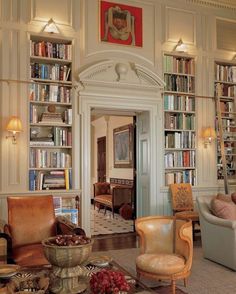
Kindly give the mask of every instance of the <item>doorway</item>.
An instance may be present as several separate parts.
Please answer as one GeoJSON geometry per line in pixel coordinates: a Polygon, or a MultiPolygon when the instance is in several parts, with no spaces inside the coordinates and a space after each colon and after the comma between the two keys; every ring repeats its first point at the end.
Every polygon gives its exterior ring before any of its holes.
{"type": "Polygon", "coordinates": [[[81,151],[81,166],[79,163],[75,168],[74,177],[81,178],[81,185],[76,181],[75,188],[81,189],[81,223],[87,234],[91,234],[90,220],[91,196],[92,189],[91,184],[91,111],[95,108],[105,109],[109,106],[110,110],[116,111],[121,109],[125,111],[132,111],[141,115],[137,115],[137,166],[136,196],[137,202],[137,217],[146,215],[159,214],[163,213],[160,203],[164,201],[163,196],[160,192],[164,177],[162,173],[163,167],[163,157],[162,150],[163,140],[161,135],[163,122],[162,111],[163,107],[162,102],[162,88],[165,86],[163,80],[152,70],[140,64],[133,62],[114,60],[103,60],[92,64],[83,69],[79,74],[79,86],[78,106],[79,112],[77,117],[77,121],[81,126],[80,140],[75,142],[75,148],[81,151]]]}
{"type": "MultiPolygon", "coordinates": [[[[122,202],[122,203],[115,207],[114,216],[110,208],[104,209],[106,207],[99,204],[99,208],[92,205],[91,210],[91,235],[98,235],[122,233],[134,232],[134,221],[136,214],[135,174],[136,160],[135,153],[136,155],[135,113],[130,111],[118,110],[117,111],[106,109],[93,108],[91,112],[91,187],[93,187],[94,182],[105,182],[109,183],[110,192],[114,197],[125,197],[125,199],[132,197],[131,202],[127,203],[122,202]],[[121,161],[122,163],[118,164],[115,159],[115,149],[114,139],[117,138],[116,134],[126,137],[125,135],[129,134],[130,136],[128,142],[129,152],[131,165],[121,161]],[[114,187],[123,187],[120,191],[114,189],[114,187]],[[106,173],[100,172],[106,170],[106,173]],[[118,193],[124,194],[122,196],[118,193]],[[123,131],[127,128],[127,131],[123,131]]],[[[94,195],[91,195],[91,203],[93,203],[94,195]]],[[[102,191],[102,194],[107,192],[102,191]]]]}

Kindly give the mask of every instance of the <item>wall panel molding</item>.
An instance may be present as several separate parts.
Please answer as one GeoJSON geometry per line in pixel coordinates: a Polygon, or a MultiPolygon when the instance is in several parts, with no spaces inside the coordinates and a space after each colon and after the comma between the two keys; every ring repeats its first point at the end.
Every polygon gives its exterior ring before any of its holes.
{"type": "Polygon", "coordinates": [[[224,0],[219,1],[207,0],[185,0],[186,2],[196,4],[203,6],[212,7],[222,9],[227,9],[234,10],[236,13],[236,5],[234,0],[222,1],[224,0]]]}

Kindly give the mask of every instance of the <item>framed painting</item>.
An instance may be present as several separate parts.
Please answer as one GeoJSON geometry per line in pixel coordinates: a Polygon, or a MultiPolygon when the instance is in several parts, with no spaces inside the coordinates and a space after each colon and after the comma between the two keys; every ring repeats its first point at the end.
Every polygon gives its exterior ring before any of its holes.
{"type": "Polygon", "coordinates": [[[133,126],[134,125],[131,124],[116,128],[113,131],[113,147],[114,153],[113,151],[114,161],[114,167],[117,168],[132,168],[133,166],[133,126]]]}
{"type": "Polygon", "coordinates": [[[100,40],[104,42],[128,45],[142,47],[143,43],[142,20],[142,8],[125,5],[123,4],[104,1],[100,0],[100,40]]]}

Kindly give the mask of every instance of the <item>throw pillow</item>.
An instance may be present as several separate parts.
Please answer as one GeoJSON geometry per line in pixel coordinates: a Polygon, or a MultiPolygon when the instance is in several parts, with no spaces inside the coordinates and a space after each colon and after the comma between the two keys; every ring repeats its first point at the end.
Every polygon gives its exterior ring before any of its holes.
{"type": "Polygon", "coordinates": [[[230,195],[221,193],[218,193],[216,197],[217,199],[228,202],[232,202],[230,195]]]}
{"type": "Polygon", "coordinates": [[[214,214],[216,216],[220,218],[231,220],[236,220],[236,207],[234,203],[233,202],[229,202],[217,199],[218,198],[213,198],[211,203],[211,207],[214,214]]]}
{"type": "Polygon", "coordinates": [[[231,194],[231,198],[234,203],[236,204],[236,192],[235,192],[231,194]]]}

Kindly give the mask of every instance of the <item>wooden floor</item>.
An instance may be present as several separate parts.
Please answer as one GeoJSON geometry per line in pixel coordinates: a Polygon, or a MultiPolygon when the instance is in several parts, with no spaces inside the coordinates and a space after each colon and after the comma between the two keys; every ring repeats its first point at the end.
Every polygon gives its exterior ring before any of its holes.
{"type": "MultiPolygon", "coordinates": [[[[114,250],[132,248],[138,248],[138,238],[139,238],[135,232],[133,233],[114,234],[108,235],[93,236],[94,242],[93,247],[93,251],[101,251],[114,250]]],[[[200,235],[197,235],[193,244],[194,247],[198,247],[201,246],[201,239],[200,235]]]]}
{"type": "Polygon", "coordinates": [[[100,251],[115,250],[119,249],[136,248],[138,247],[138,237],[135,232],[133,233],[114,234],[108,235],[93,236],[94,242],[93,247],[93,251],[100,251]]]}

